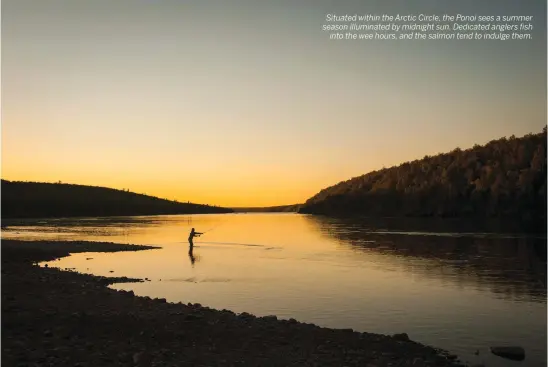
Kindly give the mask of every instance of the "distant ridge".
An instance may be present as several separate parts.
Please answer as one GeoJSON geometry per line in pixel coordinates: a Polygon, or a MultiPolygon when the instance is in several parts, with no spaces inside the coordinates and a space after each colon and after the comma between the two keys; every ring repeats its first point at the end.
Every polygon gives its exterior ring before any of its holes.
{"type": "Polygon", "coordinates": [[[104,187],[57,183],[24,182],[1,180],[1,218],[75,217],[88,216],[152,215],[167,214],[194,214],[217,213],[232,213],[232,209],[214,206],[190,203],[183,203],[132,192],[104,187]]]}
{"type": "Polygon", "coordinates": [[[291,205],[274,206],[268,207],[237,207],[231,208],[236,212],[298,212],[298,211],[302,204],[293,204],[291,205]]]}
{"type": "Polygon", "coordinates": [[[517,218],[527,220],[546,218],[546,153],[546,126],[540,134],[529,134],[519,138],[513,136],[492,141],[483,146],[476,145],[468,150],[455,149],[449,153],[427,156],[422,159],[404,163],[398,166],[375,171],[359,176],[324,189],[306,201],[298,212],[302,213],[332,215],[396,216],[481,217],[496,217],[517,218]]]}

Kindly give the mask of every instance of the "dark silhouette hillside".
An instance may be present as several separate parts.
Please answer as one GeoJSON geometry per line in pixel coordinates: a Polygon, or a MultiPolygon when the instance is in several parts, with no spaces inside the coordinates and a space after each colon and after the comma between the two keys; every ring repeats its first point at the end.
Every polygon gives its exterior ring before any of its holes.
{"type": "Polygon", "coordinates": [[[318,194],[306,201],[298,212],[302,213],[336,215],[399,216],[481,217],[510,217],[528,220],[546,218],[546,127],[542,133],[527,135],[521,138],[510,137],[492,141],[483,146],[475,145],[472,149],[462,150],[458,148],[451,152],[404,163],[398,166],[371,172],[337,184],[322,190],[318,194]]]}
{"type": "Polygon", "coordinates": [[[1,180],[1,218],[24,218],[57,217],[137,215],[178,214],[224,213],[234,212],[231,209],[190,203],[181,203],[142,194],[134,193],[127,191],[101,187],[56,183],[16,182],[1,180]]]}

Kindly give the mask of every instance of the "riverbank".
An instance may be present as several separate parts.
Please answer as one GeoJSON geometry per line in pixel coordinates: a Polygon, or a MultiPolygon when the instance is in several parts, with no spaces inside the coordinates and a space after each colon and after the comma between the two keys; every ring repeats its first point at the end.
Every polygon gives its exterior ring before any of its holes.
{"type": "Polygon", "coordinates": [[[405,334],[395,337],[344,330],[328,329],[291,320],[277,320],[274,316],[259,318],[245,313],[238,315],[226,310],[214,310],[195,304],[171,304],[162,299],[134,296],[132,292],[115,291],[106,286],[116,282],[141,281],[137,279],[100,277],[35,266],[36,262],[67,256],[71,252],[100,252],[141,250],[153,248],[108,243],[78,242],[27,241],[5,240],[2,245],[2,362],[11,366],[192,366],[438,366],[457,366],[455,358],[440,350],[407,340],[405,334]]]}

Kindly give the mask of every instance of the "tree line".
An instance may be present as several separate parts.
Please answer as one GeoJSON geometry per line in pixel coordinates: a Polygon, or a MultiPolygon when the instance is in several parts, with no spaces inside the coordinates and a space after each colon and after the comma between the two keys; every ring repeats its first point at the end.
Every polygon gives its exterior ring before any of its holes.
{"type": "Polygon", "coordinates": [[[436,155],[371,172],[324,189],[308,200],[300,209],[300,213],[335,215],[398,216],[481,217],[509,217],[527,220],[546,218],[546,126],[541,133],[526,135],[520,138],[513,136],[492,141],[483,146],[477,145],[467,150],[455,149],[448,153],[436,155]]]}

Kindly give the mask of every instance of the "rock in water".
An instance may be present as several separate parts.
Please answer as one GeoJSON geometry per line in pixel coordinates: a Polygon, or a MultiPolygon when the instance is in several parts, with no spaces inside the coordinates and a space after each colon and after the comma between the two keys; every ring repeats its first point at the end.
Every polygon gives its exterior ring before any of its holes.
{"type": "Polygon", "coordinates": [[[525,359],[525,353],[524,349],[520,347],[513,346],[511,347],[491,347],[490,349],[492,353],[498,356],[509,359],[520,361],[525,359]]]}

